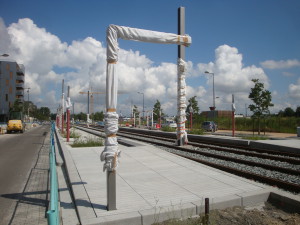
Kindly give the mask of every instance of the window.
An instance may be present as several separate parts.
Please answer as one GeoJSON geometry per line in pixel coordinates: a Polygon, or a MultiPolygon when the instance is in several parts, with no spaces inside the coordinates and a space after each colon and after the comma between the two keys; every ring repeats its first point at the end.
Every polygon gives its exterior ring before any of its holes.
{"type": "Polygon", "coordinates": [[[13,79],[13,72],[10,72],[10,79],[13,79]]]}
{"type": "Polygon", "coordinates": [[[10,95],[12,92],[12,87],[10,85],[9,90],[10,95]]]}
{"type": "Polygon", "coordinates": [[[10,70],[10,66],[7,62],[6,66],[6,70],[9,71],[10,70]]]}
{"type": "Polygon", "coordinates": [[[10,85],[9,84],[9,79],[6,79],[6,86],[10,85]]]}

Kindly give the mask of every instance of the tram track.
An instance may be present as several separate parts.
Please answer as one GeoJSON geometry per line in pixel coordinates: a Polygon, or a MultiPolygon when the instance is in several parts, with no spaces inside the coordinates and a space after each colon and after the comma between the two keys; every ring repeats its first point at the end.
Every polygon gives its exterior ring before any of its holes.
{"type": "MultiPolygon", "coordinates": [[[[209,143],[189,142],[189,146],[176,146],[175,143],[176,134],[167,134],[163,132],[154,132],[150,132],[146,130],[142,130],[138,133],[136,129],[132,132],[129,131],[132,129],[119,129],[118,136],[145,142],[159,146],[170,152],[197,162],[240,176],[255,180],[287,190],[299,193],[300,191],[300,155],[294,153],[290,154],[280,153],[282,152],[257,149],[248,149],[243,146],[234,146],[228,147],[228,145],[222,147],[219,142],[218,145],[213,145],[209,143]]],[[[91,129],[103,132],[104,130],[96,127],[89,127],[91,129]]]]}

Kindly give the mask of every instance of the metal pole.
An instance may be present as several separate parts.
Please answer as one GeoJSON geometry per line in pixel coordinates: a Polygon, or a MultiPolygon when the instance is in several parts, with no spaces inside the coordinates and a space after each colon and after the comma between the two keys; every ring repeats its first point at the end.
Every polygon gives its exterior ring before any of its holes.
{"type": "Polygon", "coordinates": [[[212,73],[213,77],[213,105],[215,111],[215,94],[214,81],[214,73],[212,73]]]}
{"type": "Polygon", "coordinates": [[[116,171],[108,171],[107,169],[107,210],[109,211],[118,209],[116,207],[116,171]]]}
{"type": "Polygon", "coordinates": [[[144,111],[145,113],[144,104],[144,93],[142,93],[143,95],[143,122],[144,120],[144,111]]]}
{"type": "Polygon", "coordinates": [[[151,112],[151,127],[153,127],[153,109],[151,112]]]}
{"type": "Polygon", "coordinates": [[[62,81],[62,118],[61,125],[62,123],[61,128],[61,132],[63,135],[64,131],[64,78],[62,81]]]}
{"type": "Polygon", "coordinates": [[[192,114],[194,113],[190,112],[190,130],[192,130],[192,114]]]}
{"type": "Polygon", "coordinates": [[[235,135],[235,113],[234,98],[234,94],[232,94],[232,137],[236,136],[235,135]]]}
{"type": "MultiPolygon", "coordinates": [[[[177,91],[178,98],[177,107],[177,113],[179,121],[178,120],[177,131],[178,141],[177,145],[180,146],[184,145],[184,141],[182,136],[181,134],[182,130],[185,130],[185,121],[181,121],[181,110],[180,105],[179,96],[181,96],[181,83],[183,82],[182,80],[181,73],[178,72],[178,77],[177,82],[178,86],[177,91]]],[[[184,7],[180,7],[179,9],[178,7],[178,35],[184,35],[185,33],[185,9],[184,7]]],[[[180,58],[185,61],[185,46],[181,45],[178,45],[178,59],[180,59],[180,58]]]]}
{"type": "Polygon", "coordinates": [[[29,121],[29,89],[30,89],[29,87],[27,91],[28,95],[28,123],[29,121]]]}
{"type": "MultiPolygon", "coordinates": [[[[70,134],[70,106],[68,106],[67,111],[67,142],[69,142],[70,134]]],[[[70,93],[70,86],[68,86],[68,93],[67,95],[69,101],[70,93]]]]}
{"type": "Polygon", "coordinates": [[[89,126],[89,111],[90,113],[89,107],[89,103],[90,93],[88,90],[87,98],[88,96],[88,100],[87,113],[87,126],[89,126]]]}

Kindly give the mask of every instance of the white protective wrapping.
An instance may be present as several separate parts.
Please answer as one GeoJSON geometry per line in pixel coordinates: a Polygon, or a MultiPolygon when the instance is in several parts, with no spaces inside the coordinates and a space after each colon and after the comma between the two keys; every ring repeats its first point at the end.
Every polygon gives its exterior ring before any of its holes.
{"type": "Polygon", "coordinates": [[[178,107],[178,112],[177,119],[178,117],[177,134],[177,140],[183,140],[183,144],[188,142],[187,135],[185,128],[186,116],[186,86],[185,79],[186,69],[186,65],[185,61],[180,58],[178,58],[178,94],[178,101],[177,99],[178,107]]]}
{"type": "Polygon", "coordinates": [[[120,26],[114,25],[110,25],[107,29],[107,64],[106,91],[106,105],[107,111],[105,117],[105,132],[106,134],[105,147],[101,155],[101,161],[105,161],[104,170],[113,171],[117,168],[118,164],[118,159],[120,152],[118,149],[118,144],[116,136],[118,129],[118,115],[116,112],[117,100],[118,82],[118,78],[115,65],[118,60],[118,38],[121,38],[127,40],[166,44],[175,44],[189,46],[191,43],[191,37],[187,35],[180,35],[169,33],[158,32],[134,28],[120,26]]]}
{"type": "Polygon", "coordinates": [[[66,108],[69,109],[73,106],[72,105],[70,97],[67,97],[66,104],[66,108]]]}

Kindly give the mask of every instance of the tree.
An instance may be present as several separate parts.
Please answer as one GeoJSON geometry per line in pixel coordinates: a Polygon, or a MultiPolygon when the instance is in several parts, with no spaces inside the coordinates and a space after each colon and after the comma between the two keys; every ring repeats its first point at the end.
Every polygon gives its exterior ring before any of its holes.
{"type": "Polygon", "coordinates": [[[96,121],[103,121],[104,117],[104,114],[102,110],[101,112],[97,112],[93,115],[93,119],[96,121]]]}
{"type": "Polygon", "coordinates": [[[296,109],[295,114],[296,117],[300,117],[300,107],[299,105],[296,109]]]}
{"type": "Polygon", "coordinates": [[[188,105],[186,111],[189,116],[190,112],[190,107],[192,107],[193,111],[193,115],[195,115],[199,114],[198,100],[197,102],[196,97],[196,96],[192,97],[188,100],[189,105],[188,103],[188,105]]]}
{"type": "Polygon", "coordinates": [[[163,117],[164,114],[163,114],[160,101],[158,99],[154,105],[153,110],[153,117],[155,121],[158,121],[159,118],[163,117]]]}
{"type": "Polygon", "coordinates": [[[284,111],[284,116],[287,117],[291,117],[295,116],[295,112],[291,107],[287,107],[284,111]]]}
{"type": "Polygon", "coordinates": [[[11,112],[12,111],[23,112],[23,104],[16,99],[13,105],[9,110],[11,112]]]}
{"type": "Polygon", "coordinates": [[[75,115],[74,118],[75,116],[75,120],[86,121],[87,119],[87,115],[85,113],[81,112],[80,113],[75,115]]]}
{"type": "Polygon", "coordinates": [[[34,117],[39,120],[49,120],[50,114],[50,109],[47,107],[42,107],[38,109],[35,112],[34,117]]]}
{"type": "Polygon", "coordinates": [[[254,86],[251,90],[249,97],[254,103],[255,104],[250,104],[248,108],[253,112],[253,117],[256,117],[258,120],[258,133],[260,136],[260,118],[265,114],[269,114],[269,107],[275,106],[271,103],[272,99],[271,92],[267,90],[264,89],[264,84],[259,82],[259,79],[252,79],[253,83],[254,81],[254,86]]]}

